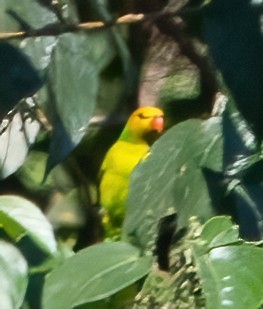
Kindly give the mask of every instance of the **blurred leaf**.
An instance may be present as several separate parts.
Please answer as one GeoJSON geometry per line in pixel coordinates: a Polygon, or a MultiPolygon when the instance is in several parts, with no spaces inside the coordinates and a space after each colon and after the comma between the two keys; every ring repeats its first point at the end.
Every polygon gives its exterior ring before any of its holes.
{"type": "MultiPolygon", "coordinates": [[[[1,146],[0,155],[0,179],[3,179],[15,172],[24,162],[27,156],[29,148],[34,142],[39,131],[40,127],[39,122],[28,117],[25,121],[23,114],[18,111],[8,125],[7,129],[0,136],[0,142],[1,146]]],[[[4,124],[6,120],[2,121],[2,125],[4,124]]]]}
{"type": "Polygon", "coordinates": [[[49,272],[64,263],[66,259],[70,258],[71,257],[75,254],[72,250],[67,244],[60,242],[59,244],[58,242],[58,247],[56,253],[51,257],[47,259],[43,262],[41,264],[34,266],[36,265],[31,266],[29,270],[31,275],[42,274],[40,273],[45,274],[49,272]]]}
{"type": "MultiPolygon", "coordinates": [[[[51,23],[57,22],[57,19],[54,13],[53,13],[46,8],[41,6],[37,1],[33,0],[23,0],[23,2],[15,0],[7,0],[9,1],[5,1],[5,9],[8,10],[12,10],[19,16],[23,19],[34,29],[41,28],[51,23]]],[[[22,30],[18,28],[17,30],[22,30]]]]}
{"type": "Polygon", "coordinates": [[[16,241],[18,241],[25,236],[27,236],[34,242],[37,247],[49,255],[53,255],[56,251],[56,243],[52,229],[52,227],[38,207],[29,201],[23,198],[15,196],[7,196],[2,195],[4,196],[0,196],[0,226],[10,237],[16,241]]]}
{"type": "Polygon", "coordinates": [[[124,234],[130,236],[143,247],[148,247],[155,237],[157,225],[161,218],[175,211],[178,213],[178,229],[187,225],[188,219],[193,216],[197,216],[202,221],[206,220],[216,212],[212,207],[207,185],[201,169],[205,167],[218,172],[222,171],[222,153],[221,122],[219,118],[212,118],[206,121],[196,120],[191,120],[178,124],[169,130],[153,145],[149,156],[136,167],[132,175],[129,193],[127,203],[127,211],[124,224],[124,234]]]}
{"type": "Polygon", "coordinates": [[[39,195],[43,193],[47,194],[54,190],[55,186],[54,180],[51,174],[44,183],[42,182],[45,170],[45,166],[48,155],[46,152],[39,151],[35,150],[31,150],[28,155],[24,163],[21,167],[17,172],[16,175],[25,188],[31,192],[38,192],[39,195]]]}
{"type": "Polygon", "coordinates": [[[50,8],[52,4],[52,0],[37,0],[40,4],[46,7],[50,8]]]}
{"type": "Polygon", "coordinates": [[[0,0],[0,28],[2,32],[15,31],[17,31],[17,24],[6,12],[7,9],[10,4],[10,0],[0,0]]]}
{"type": "MultiPolygon", "coordinates": [[[[29,57],[31,61],[38,70],[42,72],[42,75],[44,75],[43,72],[47,69],[49,65],[51,60],[51,56],[52,52],[56,45],[57,40],[56,38],[51,36],[50,36],[45,37],[33,38],[28,38],[21,41],[20,46],[25,54],[29,57]]],[[[40,99],[40,105],[44,105],[43,104],[40,99]]]]}
{"type": "MultiPolygon", "coordinates": [[[[7,13],[8,10],[12,10],[18,16],[27,22],[34,29],[43,27],[51,23],[57,22],[57,19],[54,13],[45,8],[40,6],[35,0],[26,0],[22,2],[18,2],[15,0],[6,1],[2,0],[3,4],[0,10],[0,15],[2,12],[4,19],[8,21],[11,20],[12,24],[16,25],[15,29],[7,29],[7,31],[17,31],[21,30],[17,22],[9,15],[7,13]]],[[[50,62],[51,57],[51,53],[56,43],[56,38],[50,36],[45,37],[29,38],[20,41],[20,47],[23,51],[30,59],[34,66],[37,70],[41,71],[43,77],[44,75],[43,71],[47,68],[50,62]]],[[[43,106],[48,99],[45,90],[40,90],[38,104],[43,106]]],[[[38,81],[33,79],[31,83],[33,85],[38,81]]],[[[19,84],[19,81],[16,82],[19,84]]]]}
{"type": "MultiPolygon", "coordinates": [[[[129,96],[132,95],[135,90],[137,80],[136,77],[136,72],[135,65],[126,41],[128,37],[129,30],[127,25],[120,25],[117,27],[113,27],[109,29],[111,36],[114,41],[114,44],[118,52],[118,56],[120,57],[122,65],[122,76],[125,83],[125,95],[129,96]]],[[[112,14],[108,10],[108,1],[102,0],[97,1],[91,0],[92,5],[103,21],[107,23],[111,23],[113,18],[112,14]]]]}
{"type": "Polygon", "coordinates": [[[252,244],[248,243],[243,243],[238,239],[235,226],[232,226],[232,233],[237,235],[228,239],[228,233],[231,229],[231,220],[221,217],[210,220],[204,225],[200,238],[195,243],[193,247],[195,257],[197,265],[197,269],[200,276],[202,287],[204,291],[206,299],[206,309],[236,308],[245,309],[249,308],[256,309],[263,300],[262,292],[263,280],[263,249],[252,244]],[[209,250],[204,253],[203,243],[208,243],[209,250]],[[222,238],[216,247],[215,245],[218,238],[224,234],[227,236],[222,238]],[[233,245],[235,238],[237,243],[233,245]],[[214,237],[210,236],[214,233],[214,237]],[[219,229],[221,231],[218,235],[219,229]]]}
{"type": "Polygon", "coordinates": [[[26,291],[28,282],[27,275],[27,263],[22,255],[14,246],[9,243],[0,240],[0,275],[1,279],[0,288],[0,307],[6,309],[16,309],[21,308],[26,291]]]}
{"type": "Polygon", "coordinates": [[[262,125],[263,111],[262,99],[263,95],[262,81],[263,77],[263,60],[262,56],[263,48],[262,32],[261,23],[262,5],[261,1],[212,0],[206,7],[204,17],[204,21],[205,37],[209,47],[212,56],[216,64],[221,71],[224,79],[234,98],[238,108],[258,138],[262,140],[263,134],[263,127],[262,125]],[[252,3],[254,1],[254,8],[252,3]]]}
{"type": "Polygon", "coordinates": [[[223,154],[224,168],[224,181],[228,186],[227,188],[228,196],[234,200],[235,210],[235,215],[238,221],[240,228],[240,235],[247,240],[252,240],[261,239],[263,232],[262,222],[263,214],[263,210],[261,206],[262,194],[262,186],[263,174],[262,169],[263,163],[261,151],[258,146],[255,135],[251,131],[247,123],[236,109],[234,104],[231,101],[223,115],[224,152],[223,154]]]}
{"type": "Polygon", "coordinates": [[[1,101],[0,117],[4,117],[7,112],[11,110],[18,101],[25,97],[31,96],[41,87],[43,82],[39,75],[26,56],[17,48],[5,42],[0,42],[0,103],[1,101]]]}
{"type": "MultiPolygon", "coordinates": [[[[41,71],[43,76],[43,70],[47,69],[47,68],[50,63],[51,59],[51,54],[57,42],[57,38],[53,36],[45,36],[41,37],[30,37],[22,40],[19,44],[23,51],[30,59],[36,68],[41,71]]],[[[58,22],[58,21],[54,13],[48,9],[41,6],[34,0],[26,0],[20,3],[15,0],[10,0],[9,3],[8,9],[12,9],[17,15],[27,21],[31,27],[35,29],[40,28],[52,23],[58,22]]],[[[40,104],[43,105],[43,104],[40,99],[40,104]]]]}
{"type": "Polygon", "coordinates": [[[54,51],[49,69],[49,92],[51,101],[48,109],[49,114],[49,118],[53,126],[53,134],[50,149],[50,154],[47,165],[47,172],[49,172],[56,164],[64,159],[69,153],[80,141],[86,132],[88,124],[93,112],[98,93],[98,78],[99,72],[107,66],[112,59],[115,53],[115,49],[111,44],[107,32],[103,33],[96,33],[88,35],[76,34],[67,34],[60,36],[59,40],[54,51]]]}
{"type": "Polygon", "coordinates": [[[55,229],[64,228],[78,229],[84,226],[86,220],[85,217],[85,211],[83,206],[81,203],[78,189],[73,189],[63,196],[61,198],[57,203],[53,204],[51,208],[47,211],[47,216],[52,225],[55,229]]]}
{"type": "MultiPolygon", "coordinates": [[[[193,68],[189,67],[188,63],[188,67],[180,70],[178,68],[174,68],[175,72],[169,72],[169,74],[166,78],[163,85],[160,89],[159,97],[159,101],[163,104],[172,102],[176,100],[189,100],[197,98],[200,94],[200,82],[198,72],[193,68]]],[[[184,65],[187,66],[187,64],[184,65]]]]}
{"type": "Polygon", "coordinates": [[[43,309],[59,309],[72,308],[79,305],[94,302],[108,297],[127,287],[147,274],[151,266],[152,258],[145,256],[141,257],[138,249],[126,243],[116,242],[111,243],[104,243],[92,246],[79,252],[71,258],[65,261],[65,263],[50,273],[45,282],[43,298],[43,309]],[[70,289],[70,294],[64,292],[70,289]]]}
{"type": "Polygon", "coordinates": [[[229,166],[236,163],[237,158],[240,159],[244,158],[256,152],[257,146],[256,139],[248,125],[242,116],[238,111],[233,101],[230,99],[223,114],[222,120],[222,124],[224,139],[224,155],[223,153],[224,167],[226,170],[229,166]]]}
{"type": "Polygon", "coordinates": [[[70,23],[77,24],[80,22],[79,19],[79,15],[77,9],[77,3],[73,1],[69,0],[61,0],[61,1],[56,4],[56,3],[54,3],[55,5],[54,6],[60,13],[56,15],[58,15],[58,17],[61,13],[63,15],[64,22],[66,19],[66,22],[70,23]]]}
{"type": "Polygon", "coordinates": [[[229,184],[229,193],[234,197],[235,201],[235,205],[237,212],[237,217],[240,228],[240,234],[244,239],[253,241],[262,239],[263,235],[263,224],[262,226],[263,218],[263,210],[261,201],[263,197],[263,185],[262,181],[258,183],[243,183],[236,179],[229,184]]]}

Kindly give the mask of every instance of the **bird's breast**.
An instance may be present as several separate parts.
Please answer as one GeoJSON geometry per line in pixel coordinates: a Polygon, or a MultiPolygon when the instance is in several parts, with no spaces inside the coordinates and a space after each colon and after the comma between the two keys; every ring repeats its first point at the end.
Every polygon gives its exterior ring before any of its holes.
{"type": "Polygon", "coordinates": [[[113,145],[108,154],[108,159],[107,157],[108,163],[107,170],[112,171],[110,172],[115,174],[125,178],[128,178],[133,169],[144,156],[149,148],[148,144],[133,144],[123,141],[119,141],[113,145]]]}

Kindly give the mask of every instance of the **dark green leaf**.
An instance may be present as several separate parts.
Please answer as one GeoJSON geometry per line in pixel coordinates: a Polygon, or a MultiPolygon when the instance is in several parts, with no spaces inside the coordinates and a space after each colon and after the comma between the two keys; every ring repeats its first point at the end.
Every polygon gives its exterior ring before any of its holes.
{"type": "Polygon", "coordinates": [[[229,100],[222,118],[222,124],[224,139],[224,155],[223,153],[224,161],[224,169],[229,168],[229,166],[233,164],[237,167],[236,162],[238,158],[244,159],[244,157],[248,156],[256,152],[257,146],[255,137],[252,133],[248,125],[240,114],[237,110],[233,101],[229,100]]]}
{"type": "Polygon", "coordinates": [[[148,245],[154,238],[156,232],[156,228],[160,218],[176,211],[178,214],[178,229],[186,225],[189,217],[196,216],[203,221],[211,217],[214,213],[204,176],[201,169],[205,167],[217,172],[222,170],[222,154],[221,123],[219,118],[212,118],[206,121],[196,120],[190,120],[180,124],[167,131],[152,147],[150,155],[136,167],[132,176],[130,190],[128,197],[128,206],[127,213],[124,225],[124,234],[131,236],[135,236],[136,240],[144,247],[148,245]]]}
{"type": "Polygon", "coordinates": [[[212,0],[205,11],[205,20],[204,27],[206,40],[208,44],[213,58],[216,64],[221,71],[224,79],[234,98],[238,108],[258,138],[262,140],[263,134],[263,127],[262,125],[263,111],[262,99],[263,95],[262,81],[263,77],[263,61],[262,54],[263,50],[262,31],[260,24],[262,9],[262,1],[212,0]],[[254,7],[251,3],[254,2],[254,7]]]}
{"type": "Polygon", "coordinates": [[[240,235],[247,240],[252,240],[261,239],[263,234],[262,223],[263,211],[261,205],[262,195],[263,163],[261,151],[258,147],[256,139],[248,125],[237,111],[233,102],[229,103],[223,117],[224,151],[223,156],[225,183],[229,185],[227,189],[229,198],[234,200],[235,208],[235,215],[238,221],[240,228],[240,235]]]}
{"type": "Polygon", "coordinates": [[[12,245],[8,243],[1,240],[0,243],[0,276],[1,280],[0,289],[0,307],[6,309],[16,309],[21,308],[26,291],[27,286],[28,282],[27,275],[27,264],[24,258],[20,252],[12,245]]]}
{"type": "MultiPolygon", "coordinates": [[[[57,22],[57,18],[53,12],[41,6],[34,0],[26,0],[22,2],[18,2],[15,0],[10,0],[7,9],[11,9],[20,17],[28,23],[31,27],[35,29],[43,27],[49,24],[57,22]]],[[[52,36],[44,36],[42,37],[31,37],[25,39],[20,42],[20,46],[23,50],[24,53],[28,55],[30,59],[36,68],[42,72],[47,68],[50,62],[52,50],[56,45],[56,37],[52,36]]]]}
{"type": "Polygon", "coordinates": [[[204,226],[200,238],[195,243],[193,247],[195,257],[197,265],[197,270],[199,274],[206,299],[206,308],[211,309],[234,308],[245,309],[249,308],[256,309],[263,300],[263,249],[250,243],[243,243],[233,234],[236,234],[236,228],[232,226],[232,234],[229,239],[229,232],[231,229],[229,219],[222,217],[210,219],[204,226]],[[210,249],[204,253],[204,242],[209,244],[210,249]],[[232,244],[236,237],[237,244],[235,245],[232,244]],[[219,237],[222,239],[218,242],[219,237]]]}
{"type": "Polygon", "coordinates": [[[71,258],[65,261],[65,263],[50,273],[46,280],[44,288],[43,303],[43,309],[60,309],[71,308],[83,304],[97,301],[108,297],[127,287],[147,274],[151,266],[152,258],[146,256],[140,257],[138,249],[126,243],[118,242],[113,243],[104,243],[92,246],[79,252],[71,258]],[[65,291],[70,291],[70,293],[65,293],[65,291]]]}
{"type": "Polygon", "coordinates": [[[249,240],[258,240],[262,239],[263,233],[263,228],[262,224],[263,216],[262,200],[263,196],[262,186],[262,182],[249,184],[243,183],[238,180],[233,180],[229,186],[231,189],[231,195],[234,196],[237,213],[238,222],[240,227],[240,234],[244,239],[249,240]]]}
{"type": "Polygon", "coordinates": [[[93,35],[73,34],[66,34],[61,36],[54,50],[49,70],[49,78],[50,84],[49,94],[52,101],[48,109],[49,117],[53,126],[53,135],[51,143],[50,155],[47,165],[47,172],[56,164],[65,158],[69,153],[80,141],[86,132],[91,117],[94,109],[98,93],[98,78],[99,73],[112,59],[115,52],[114,48],[111,44],[107,33],[94,33],[93,35]]]}
{"type": "MultiPolygon", "coordinates": [[[[128,31],[127,25],[119,25],[119,27],[112,27],[110,30],[111,36],[114,41],[114,44],[118,52],[118,57],[119,55],[122,65],[122,73],[121,75],[123,78],[126,93],[124,95],[128,96],[133,95],[133,92],[137,90],[135,88],[137,84],[136,68],[129,49],[126,42],[128,31]]],[[[92,5],[102,20],[107,23],[112,21],[112,16],[108,9],[107,2],[100,2],[91,0],[92,5]]]]}
{"type": "Polygon", "coordinates": [[[3,230],[13,239],[17,241],[24,237],[24,236],[28,236],[36,245],[39,248],[49,255],[53,255],[56,251],[56,243],[52,229],[52,227],[38,207],[31,202],[23,198],[15,196],[7,196],[2,195],[4,196],[0,196],[0,225],[3,230]]]}
{"type": "Polygon", "coordinates": [[[42,85],[42,81],[38,73],[32,65],[29,60],[20,50],[5,42],[0,42],[0,100],[1,106],[0,113],[0,117],[3,118],[8,111],[11,110],[18,101],[25,97],[33,95],[42,85]]]}

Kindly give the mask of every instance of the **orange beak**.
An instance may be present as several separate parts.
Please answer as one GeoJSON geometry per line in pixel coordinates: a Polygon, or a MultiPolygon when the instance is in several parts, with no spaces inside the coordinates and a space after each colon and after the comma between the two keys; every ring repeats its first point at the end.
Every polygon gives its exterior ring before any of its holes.
{"type": "Polygon", "coordinates": [[[164,121],[163,116],[156,116],[156,118],[155,116],[151,122],[151,129],[158,132],[159,133],[161,133],[163,131],[164,127],[164,121]]]}

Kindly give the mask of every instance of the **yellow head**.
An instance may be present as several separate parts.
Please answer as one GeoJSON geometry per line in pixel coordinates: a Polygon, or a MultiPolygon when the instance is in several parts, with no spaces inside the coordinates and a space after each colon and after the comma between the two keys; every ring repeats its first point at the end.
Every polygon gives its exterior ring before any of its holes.
{"type": "Polygon", "coordinates": [[[161,109],[154,107],[148,106],[139,108],[133,112],[128,121],[119,139],[131,142],[136,143],[143,141],[150,144],[158,137],[163,130],[164,126],[164,114],[161,109]]]}

